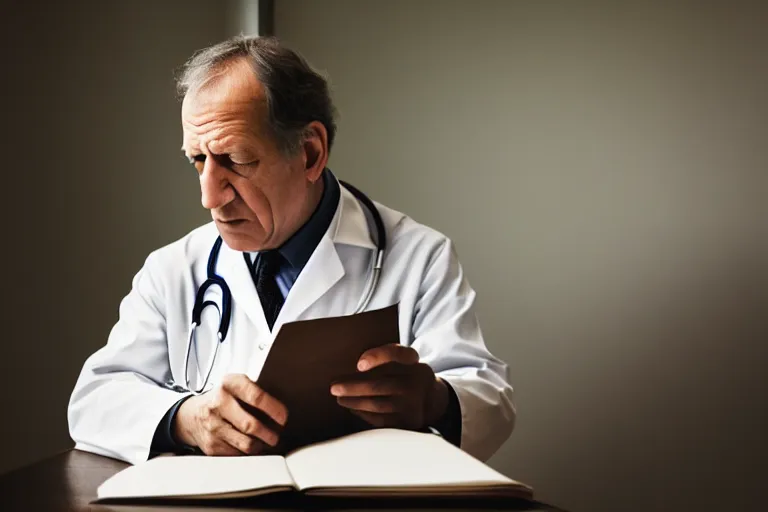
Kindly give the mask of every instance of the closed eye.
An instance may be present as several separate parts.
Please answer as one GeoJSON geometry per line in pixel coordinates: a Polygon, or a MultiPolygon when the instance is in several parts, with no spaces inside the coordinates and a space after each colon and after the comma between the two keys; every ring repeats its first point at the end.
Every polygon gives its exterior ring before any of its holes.
{"type": "Polygon", "coordinates": [[[259,162],[258,160],[254,160],[249,162],[242,162],[231,160],[232,165],[243,166],[249,166],[254,165],[259,162]]]}
{"type": "MultiPolygon", "coordinates": [[[[235,173],[242,176],[249,174],[249,169],[259,163],[259,160],[255,160],[248,162],[243,162],[235,161],[228,156],[230,155],[213,155],[218,164],[235,173]]],[[[189,163],[193,165],[200,174],[203,172],[205,163],[207,158],[205,154],[196,154],[198,155],[188,156],[189,163]]]]}
{"type": "Polygon", "coordinates": [[[198,172],[202,174],[206,158],[206,155],[202,154],[199,154],[188,157],[189,162],[195,167],[198,172]]]}

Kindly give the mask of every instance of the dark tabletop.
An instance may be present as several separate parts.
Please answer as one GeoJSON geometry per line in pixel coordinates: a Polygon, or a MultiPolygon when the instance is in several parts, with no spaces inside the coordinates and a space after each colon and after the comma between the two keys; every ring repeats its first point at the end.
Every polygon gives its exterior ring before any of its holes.
{"type": "Polygon", "coordinates": [[[90,504],[96,497],[96,489],[104,481],[128,465],[123,462],[76,450],[69,450],[37,463],[0,476],[0,508],[3,512],[20,511],[99,511],[150,512],[176,510],[195,510],[212,512],[222,510],[374,510],[505,510],[528,511],[562,511],[554,507],[535,502],[492,499],[451,499],[433,500],[402,498],[383,500],[309,497],[293,493],[263,496],[253,498],[210,502],[176,501],[172,504],[164,505],[153,502],[135,502],[128,504],[90,504]]]}

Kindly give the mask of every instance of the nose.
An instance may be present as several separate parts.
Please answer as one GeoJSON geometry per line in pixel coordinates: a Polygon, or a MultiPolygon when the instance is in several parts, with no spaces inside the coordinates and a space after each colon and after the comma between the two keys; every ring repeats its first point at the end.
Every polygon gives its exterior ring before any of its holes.
{"type": "Polygon", "coordinates": [[[217,163],[214,158],[206,158],[203,169],[199,176],[201,191],[201,200],[203,207],[210,210],[223,207],[235,198],[235,192],[228,180],[225,173],[227,171],[217,163]]]}

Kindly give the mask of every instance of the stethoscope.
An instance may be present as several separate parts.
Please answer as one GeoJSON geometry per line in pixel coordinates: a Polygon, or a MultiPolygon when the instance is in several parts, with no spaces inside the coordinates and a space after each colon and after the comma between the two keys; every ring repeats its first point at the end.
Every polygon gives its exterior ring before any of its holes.
{"type": "MultiPolygon", "coordinates": [[[[226,338],[230,327],[232,298],[230,290],[224,279],[216,274],[216,269],[218,257],[222,243],[222,238],[218,236],[210,252],[207,264],[207,280],[198,288],[192,312],[192,320],[189,337],[186,349],[184,377],[187,389],[194,395],[198,395],[204,392],[211,374],[219,348],[226,338]],[[202,385],[194,390],[190,384],[189,373],[189,360],[192,347],[196,343],[195,336],[196,329],[201,323],[201,317],[204,309],[209,306],[215,307],[219,316],[219,325],[217,333],[217,342],[209,362],[202,385]],[[221,294],[221,307],[213,300],[205,300],[205,293],[213,287],[219,287],[221,294]]],[[[376,250],[371,260],[371,268],[364,292],[356,308],[355,313],[360,313],[367,307],[377,287],[381,271],[386,244],[386,233],[381,215],[373,203],[363,192],[343,181],[339,181],[365,208],[370,213],[366,217],[376,250]]]]}

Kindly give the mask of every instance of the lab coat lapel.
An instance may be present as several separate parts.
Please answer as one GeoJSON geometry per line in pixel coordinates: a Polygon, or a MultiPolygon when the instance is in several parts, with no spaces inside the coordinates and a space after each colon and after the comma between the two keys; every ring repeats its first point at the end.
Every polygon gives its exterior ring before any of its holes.
{"type": "MultiPolygon", "coordinates": [[[[334,244],[343,244],[374,249],[375,245],[371,241],[366,218],[361,206],[348,190],[342,187],[340,204],[329,228],[321,240],[291,289],[276,321],[272,334],[276,334],[282,324],[299,319],[303,313],[324,296],[345,274],[345,269],[334,244]]],[[[218,272],[226,281],[231,291],[235,308],[243,310],[256,327],[261,331],[269,332],[260,300],[248,268],[241,252],[232,250],[224,243],[221,250],[218,272]]]]}
{"type": "MultiPolygon", "coordinates": [[[[345,276],[346,271],[336,248],[337,243],[374,249],[368,230],[366,218],[361,206],[351,193],[342,186],[340,202],[331,224],[297,279],[288,295],[276,322],[274,333],[282,324],[297,320],[312,306],[329,293],[334,286],[345,276]]],[[[321,315],[327,315],[335,302],[326,296],[327,301],[316,311],[321,315]]]]}
{"type": "Polygon", "coordinates": [[[219,275],[224,278],[231,291],[233,302],[233,309],[242,310],[259,330],[269,331],[260,300],[248,267],[243,257],[243,252],[233,250],[223,243],[220,255],[218,270],[219,275]]]}
{"type": "MultiPolygon", "coordinates": [[[[301,314],[324,295],[335,284],[344,276],[344,268],[330,236],[327,232],[321,240],[291,289],[277,319],[272,332],[276,334],[281,324],[298,319],[301,314]]],[[[241,252],[232,250],[223,243],[219,259],[218,272],[226,281],[230,289],[234,303],[233,307],[243,311],[260,331],[269,332],[259,296],[241,252]]]]}
{"type": "Polygon", "coordinates": [[[344,267],[337,252],[333,241],[327,232],[321,240],[289,292],[276,322],[275,331],[284,323],[296,320],[312,305],[327,293],[345,274],[344,267]]]}
{"type": "Polygon", "coordinates": [[[373,250],[377,249],[372,241],[366,216],[362,206],[346,188],[342,187],[341,192],[341,200],[337,214],[328,232],[333,234],[333,239],[336,244],[342,244],[361,247],[373,250]]]}

